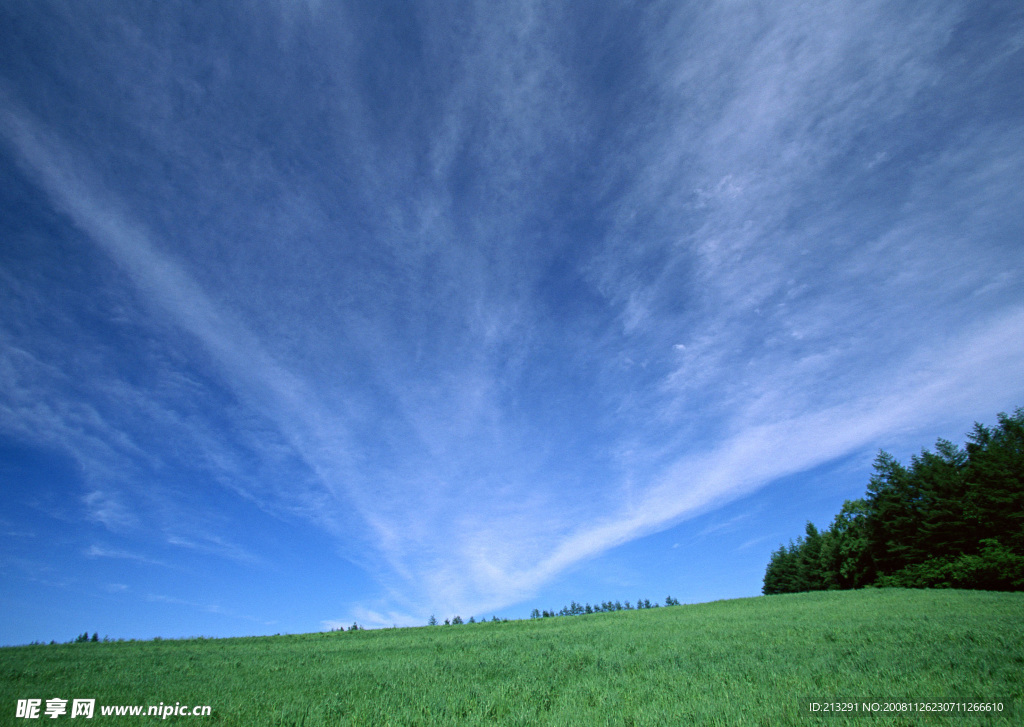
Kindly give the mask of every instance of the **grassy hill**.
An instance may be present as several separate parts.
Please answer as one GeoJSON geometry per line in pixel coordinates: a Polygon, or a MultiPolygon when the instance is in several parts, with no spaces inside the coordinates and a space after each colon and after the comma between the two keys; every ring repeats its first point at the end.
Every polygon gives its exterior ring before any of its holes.
{"type": "Polygon", "coordinates": [[[101,705],[211,705],[211,716],[169,716],[163,723],[198,725],[436,725],[463,724],[552,725],[1023,724],[1024,713],[1024,593],[871,589],[771,596],[678,607],[515,622],[253,638],[30,646],[0,649],[0,724],[40,724],[35,720],[14,719],[17,699],[42,698],[41,721],[47,698],[96,698],[95,724],[153,723],[154,718],[102,716],[101,705]],[[1002,712],[883,712],[891,704],[1002,703],[1002,712]],[[810,703],[854,703],[857,712],[811,712],[810,703]],[[863,704],[877,703],[879,711],[863,712],[863,704]]]}

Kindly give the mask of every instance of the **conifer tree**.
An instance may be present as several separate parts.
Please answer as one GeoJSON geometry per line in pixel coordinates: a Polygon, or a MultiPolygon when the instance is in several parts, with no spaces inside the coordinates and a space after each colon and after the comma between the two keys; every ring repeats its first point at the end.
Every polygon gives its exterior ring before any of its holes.
{"type": "Polygon", "coordinates": [[[906,467],[884,450],[877,455],[865,498],[845,502],[827,531],[820,532],[809,522],[803,536],[772,553],[764,575],[763,592],[769,594],[828,588],[854,588],[872,584],[883,586],[983,588],[993,590],[1024,590],[1024,409],[1018,407],[1012,416],[1000,413],[998,427],[990,428],[976,423],[964,449],[940,438],[934,448],[913,456],[906,467]]]}

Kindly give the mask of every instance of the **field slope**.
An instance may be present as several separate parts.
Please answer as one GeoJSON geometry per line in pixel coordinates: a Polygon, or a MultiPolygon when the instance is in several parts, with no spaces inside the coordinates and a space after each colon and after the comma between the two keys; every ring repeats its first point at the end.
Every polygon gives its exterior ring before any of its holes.
{"type": "Polygon", "coordinates": [[[871,589],[772,596],[678,607],[504,623],[254,638],[31,646],[0,649],[0,724],[39,723],[14,717],[17,699],[96,699],[96,717],[85,724],[153,723],[154,718],[101,716],[100,705],[211,705],[211,716],[169,716],[163,723],[199,725],[435,725],[464,724],[555,725],[1024,724],[1024,593],[871,589]],[[811,702],[896,703],[1002,703],[1002,712],[956,713],[812,713],[811,702]]]}

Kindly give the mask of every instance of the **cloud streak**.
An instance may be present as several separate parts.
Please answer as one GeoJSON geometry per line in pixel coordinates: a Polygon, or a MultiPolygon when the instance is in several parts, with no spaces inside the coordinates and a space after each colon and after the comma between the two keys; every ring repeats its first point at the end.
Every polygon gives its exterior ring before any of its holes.
{"type": "MultiPolygon", "coordinates": [[[[7,99],[3,131],[19,152],[20,160],[57,205],[118,265],[124,269],[148,304],[155,306],[208,349],[241,395],[263,400],[262,407],[277,422],[300,454],[331,448],[339,452],[344,450],[344,432],[337,417],[327,424],[304,383],[279,366],[244,326],[222,311],[178,263],[157,249],[149,232],[119,209],[117,204],[97,191],[105,187],[90,176],[65,148],[22,113],[11,99],[7,99]]],[[[320,477],[320,484],[330,489],[343,485],[343,477],[320,477]]],[[[111,507],[104,507],[95,515],[102,521],[119,518],[111,507]]],[[[314,470],[325,465],[316,457],[308,463],[314,470]]],[[[87,497],[87,502],[96,502],[102,498],[97,493],[87,497]]],[[[344,457],[334,457],[332,463],[339,463],[344,457]]]]}
{"type": "MultiPolygon", "coordinates": [[[[158,532],[161,544],[261,569],[270,565],[233,526],[235,511],[210,509],[186,529],[172,526],[200,485],[211,482],[287,524],[312,523],[379,583],[380,596],[351,599],[348,613],[371,624],[418,622],[428,613],[482,613],[529,599],[576,566],[838,458],[1013,405],[1024,380],[1019,184],[1024,168],[1022,126],[1004,101],[1022,33],[995,9],[979,16],[957,3],[921,10],[881,2],[809,8],[790,3],[688,9],[659,3],[576,14],[552,6],[468,3],[457,19],[432,8],[401,17],[324,6],[234,18],[211,10],[201,28],[231,27],[230,43],[214,32],[174,33],[154,19],[65,8],[54,21],[76,29],[85,16],[105,33],[72,30],[36,85],[23,63],[0,78],[0,135],[8,155],[57,221],[62,243],[103,275],[59,294],[3,269],[12,304],[50,311],[30,327],[2,318],[0,421],[8,434],[69,449],[89,475],[79,499],[96,524],[121,533],[158,532]],[[58,318],[91,356],[56,365],[58,318]],[[42,91],[63,78],[79,111],[75,129],[61,122],[64,104],[42,91]],[[99,290],[95,311],[67,309],[99,290]],[[118,67],[113,95],[95,80],[118,67]],[[986,113],[961,113],[965,98],[986,113]]],[[[39,252],[36,267],[52,277],[57,264],[39,252]]]]}

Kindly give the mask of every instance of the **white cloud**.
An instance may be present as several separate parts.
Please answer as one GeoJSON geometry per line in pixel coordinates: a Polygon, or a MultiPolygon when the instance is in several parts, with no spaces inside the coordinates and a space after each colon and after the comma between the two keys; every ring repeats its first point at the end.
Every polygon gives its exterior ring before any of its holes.
{"type": "MultiPolygon", "coordinates": [[[[320,474],[320,485],[330,493],[338,495],[348,479],[336,471],[345,464],[347,447],[345,428],[340,418],[320,410],[306,383],[279,366],[241,322],[231,319],[191,278],[184,267],[158,250],[150,233],[121,210],[102,184],[92,178],[70,151],[6,97],[5,109],[2,119],[2,132],[18,153],[19,161],[48,193],[56,207],[65,211],[111,259],[126,271],[148,302],[204,345],[223,368],[237,392],[274,420],[301,456],[311,456],[310,467],[320,474]],[[321,453],[331,450],[329,465],[321,453]]],[[[114,517],[114,509],[93,509],[97,517],[114,517]]]]}
{"type": "MultiPolygon", "coordinates": [[[[124,460],[167,466],[146,444],[167,432],[211,476],[266,510],[301,515],[336,536],[346,556],[378,575],[389,598],[350,612],[368,626],[421,622],[425,612],[480,614],[529,596],[562,572],[617,545],[681,521],[789,475],[967,412],[984,417],[1020,392],[1022,322],[1005,239],[1019,217],[1015,179],[1023,161],[1017,130],[976,122],[941,140],[900,137],[949,70],[943,51],[958,21],[956,6],[908,10],[877,4],[674,7],[636,16],[638,33],[606,49],[585,32],[571,40],[539,4],[500,8],[480,2],[454,48],[449,18],[419,13],[420,51],[439,76],[403,101],[401,119],[387,117],[389,98],[362,91],[353,30],[323,45],[339,21],[328,13],[313,39],[306,15],[291,17],[286,41],[303,42],[332,90],[313,117],[289,108],[274,146],[242,128],[238,150],[187,136],[202,128],[219,140],[230,122],[197,108],[182,126],[127,119],[173,169],[190,160],[178,183],[200,179],[194,195],[163,179],[147,201],[99,173],[91,156],[3,91],[0,133],[27,175],[127,278],[153,318],[139,327],[167,338],[210,378],[231,388],[224,405],[188,406],[210,390],[166,364],[161,391],[109,378],[83,394],[45,397],[65,375],[12,345],[0,357],[0,382],[10,385],[0,416],[22,433],[40,431],[111,472],[124,460]],[[98,393],[134,416],[118,422],[88,401],[98,393]],[[314,160],[303,134],[312,127],[327,137],[314,160]],[[259,477],[248,477],[247,456],[267,462],[259,477]],[[623,76],[609,93],[604,63],[623,76]],[[935,149],[924,160],[914,156],[915,144],[935,149]],[[279,465],[293,455],[303,467],[279,465]]],[[[174,493],[147,494],[123,476],[109,483],[94,476],[84,502],[93,518],[113,528],[137,525],[145,510],[181,508],[174,493]]],[[[203,521],[192,531],[156,528],[171,545],[255,564],[256,556],[203,521]]]]}
{"type": "Polygon", "coordinates": [[[135,515],[122,501],[117,492],[95,489],[86,494],[82,499],[87,511],[88,517],[102,524],[110,530],[122,530],[137,525],[138,521],[135,515]]]}
{"type": "Polygon", "coordinates": [[[232,619],[258,623],[268,627],[274,623],[252,615],[224,607],[217,603],[204,603],[167,595],[154,593],[146,593],[145,600],[155,603],[162,603],[180,606],[184,606],[207,613],[221,615],[232,619]]]}
{"type": "Polygon", "coordinates": [[[155,565],[165,567],[173,567],[166,563],[160,560],[129,551],[104,547],[93,544],[83,554],[90,558],[109,558],[135,561],[150,565],[155,565]]]}
{"type": "Polygon", "coordinates": [[[254,565],[266,565],[260,558],[237,544],[217,535],[207,534],[196,536],[195,538],[176,535],[167,535],[166,542],[171,545],[210,554],[239,562],[254,565]]]}

